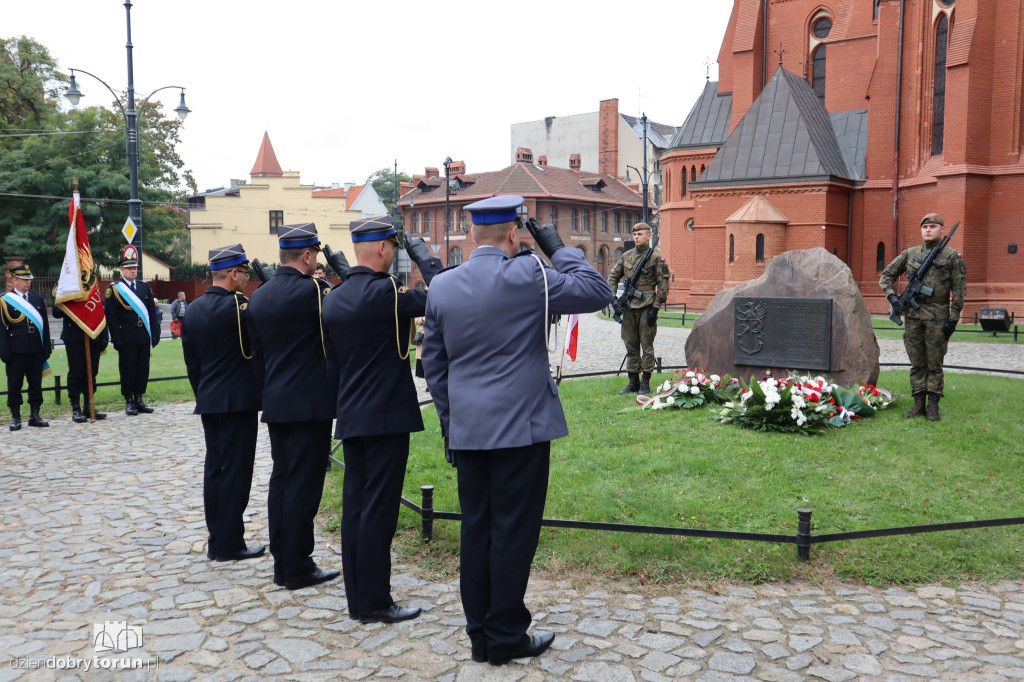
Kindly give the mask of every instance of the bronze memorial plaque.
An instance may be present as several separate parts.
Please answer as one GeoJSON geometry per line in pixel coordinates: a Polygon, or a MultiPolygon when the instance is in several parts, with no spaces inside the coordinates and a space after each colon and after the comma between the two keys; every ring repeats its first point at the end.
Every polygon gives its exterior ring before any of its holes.
{"type": "Polygon", "coordinates": [[[735,297],[734,302],[734,361],[735,365],[761,366],[802,370],[831,371],[831,345],[832,299],[748,297],[735,297]]]}

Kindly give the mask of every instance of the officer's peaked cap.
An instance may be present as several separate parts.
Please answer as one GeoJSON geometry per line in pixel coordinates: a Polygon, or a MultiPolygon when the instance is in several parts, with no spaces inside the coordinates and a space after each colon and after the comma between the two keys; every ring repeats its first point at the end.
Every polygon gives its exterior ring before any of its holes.
{"type": "Polygon", "coordinates": [[[320,243],[315,225],[314,223],[303,223],[301,224],[283,225],[278,227],[277,231],[279,242],[279,247],[283,249],[293,249],[314,247],[320,251],[320,243]]]}
{"type": "Polygon", "coordinates": [[[464,209],[470,212],[473,223],[479,225],[486,225],[515,221],[519,214],[517,209],[526,202],[521,195],[503,195],[489,198],[467,205],[464,209]]]}
{"type": "Polygon", "coordinates": [[[24,264],[11,270],[11,275],[16,278],[28,280],[34,279],[28,264],[24,264]]]}
{"type": "Polygon", "coordinates": [[[222,247],[209,250],[209,260],[211,271],[216,271],[225,269],[248,263],[248,259],[241,244],[236,244],[228,246],[222,247]]]}
{"type": "Polygon", "coordinates": [[[391,218],[387,216],[378,216],[371,218],[354,221],[350,224],[350,230],[353,243],[380,241],[389,239],[399,246],[399,240],[391,218]]]}

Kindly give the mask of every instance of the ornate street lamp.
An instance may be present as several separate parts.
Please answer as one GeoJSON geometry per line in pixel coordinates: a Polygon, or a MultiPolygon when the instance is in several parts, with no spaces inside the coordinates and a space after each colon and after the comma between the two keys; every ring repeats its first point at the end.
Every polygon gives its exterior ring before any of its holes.
{"type": "MultiPolygon", "coordinates": [[[[631,181],[628,171],[631,169],[639,175],[642,188],[643,212],[642,221],[649,224],[649,219],[648,188],[650,179],[654,178],[656,184],[661,184],[662,181],[660,169],[652,171],[647,168],[647,160],[648,136],[647,134],[649,123],[645,113],[640,118],[640,123],[643,128],[643,166],[642,170],[630,165],[626,166],[627,170],[625,181],[628,185],[631,181]]],[[[654,228],[652,245],[657,245],[658,241],[658,229],[654,228]]]]}

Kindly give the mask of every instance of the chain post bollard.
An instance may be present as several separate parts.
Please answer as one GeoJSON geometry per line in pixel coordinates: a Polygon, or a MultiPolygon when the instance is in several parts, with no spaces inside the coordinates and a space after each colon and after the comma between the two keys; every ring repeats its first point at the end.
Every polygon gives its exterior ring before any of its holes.
{"type": "Polygon", "coordinates": [[[434,514],[433,499],[434,487],[430,485],[420,485],[422,500],[422,536],[424,541],[429,543],[432,539],[434,514]]]}
{"type": "Polygon", "coordinates": [[[797,544],[799,558],[804,561],[810,561],[811,533],[811,520],[812,510],[808,508],[798,508],[798,515],[797,544]]]}

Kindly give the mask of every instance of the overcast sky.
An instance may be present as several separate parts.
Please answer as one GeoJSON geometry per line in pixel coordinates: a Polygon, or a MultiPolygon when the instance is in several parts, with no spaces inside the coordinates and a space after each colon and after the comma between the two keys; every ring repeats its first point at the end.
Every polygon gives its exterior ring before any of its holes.
{"type": "MultiPolygon", "coordinates": [[[[304,184],[362,183],[371,172],[397,161],[400,172],[422,173],[425,166],[441,167],[446,156],[465,161],[469,172],[497,170],[510,164],[510,125],[515,123],[596,111],[601,99],[618,98],[620,112],[637,115],[645,111],[653,121],[680,126],[703,86],[707,61],[712,62],[711,79],[717,79],[717,56],[732,4],[727,0],[648,0],[644,2],[545,0],[446,2],[303,0],[272,2],[261,0],[135,0],[131,11],[136,93],[140,98],[162,85],[184,85],[191,114],[185,124],[179,151],[201,190],[227,185],[231,178],[248,178],[264,131],[268,132],[283,169],[300,171],[304,184]]],[[[64,74],[74,66],[94,73],[119,92],[127,87],[125,11],[122,0],[24,0],[5,4],[0,37],[28,35],[48,47],[64,74]]],[[[85,96],[81,105],[110,105],[112,97],[99,83],[84,75],[77,81],[85,96]]],[[[179,98],[176,91],[159,92],[169,114],[179,98]]]]}

